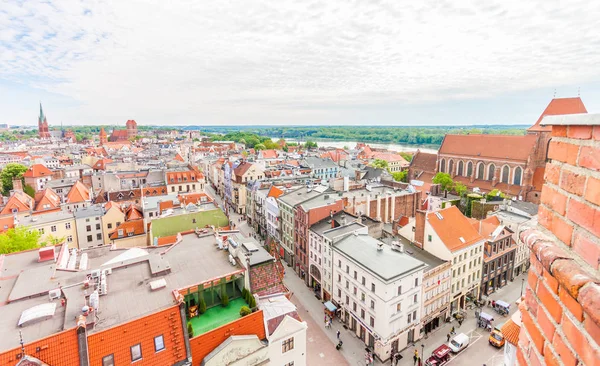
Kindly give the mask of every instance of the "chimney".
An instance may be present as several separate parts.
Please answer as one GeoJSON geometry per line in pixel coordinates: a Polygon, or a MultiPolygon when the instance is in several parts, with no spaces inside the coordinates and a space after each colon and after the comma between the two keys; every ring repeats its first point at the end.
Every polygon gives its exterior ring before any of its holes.
{"type": "Polygon", "coordinates": [[[415,223],[414,242],[419,248],[423,249],[424,245],[424,236],[426,217],[426,212],[421,210],[417,210],[415,214],[415,223]]]}
{"type": "Polygon", "coordinates": [[[23,184],[21,179],[19,178],[13,178],[12,182],[13,184],[13,191],[18,191],[22,192],[23,190],[23,184]]]}

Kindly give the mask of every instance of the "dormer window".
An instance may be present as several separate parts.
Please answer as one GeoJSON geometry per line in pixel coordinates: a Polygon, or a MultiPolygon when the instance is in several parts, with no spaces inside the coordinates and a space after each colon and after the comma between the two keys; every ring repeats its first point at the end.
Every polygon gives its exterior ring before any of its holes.
{"type": "Polygon", "coordinates": [[[128,232],[128,236],[131,237],[134,235],[134,232],[128,232]]]}
{"type": "Polygon", "coordinates": [[[122,237],[124,233],[122,229],[119,229],[118,232],[118,236],[121,237],[122,237]]]}

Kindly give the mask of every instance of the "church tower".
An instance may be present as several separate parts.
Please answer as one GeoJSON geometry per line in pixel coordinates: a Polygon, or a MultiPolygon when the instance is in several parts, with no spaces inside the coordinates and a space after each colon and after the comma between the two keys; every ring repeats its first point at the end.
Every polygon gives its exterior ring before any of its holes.
{"type": "Polygon", "coordinates": [[[48,128],[48,124],[46,118],[46,116],[44,115],[41,103],[40,104],[40,114],[38,120],[38,132],[39,138],[44,139],[50,138],[50,134],[48,128]]]}
{"type": "Polygon", "coordinates": [[[137,134],[137,124],[135,120],[128,120],[126,123],[127,139],[130,140],[136,136],[137,134]]]}
{"type": "Polygon", "coordinates": [[[107,135],[103,127],[102,127],[99,134],[100,144],[102,145],[106,143],[107,143],[107,135]]]}

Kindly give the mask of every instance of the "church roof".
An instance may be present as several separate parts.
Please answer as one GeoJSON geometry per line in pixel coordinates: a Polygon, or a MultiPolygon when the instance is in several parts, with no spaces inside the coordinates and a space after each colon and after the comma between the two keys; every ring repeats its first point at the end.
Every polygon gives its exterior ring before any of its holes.
{"type": "Polygon", "coordinates": [[[504,160],[527,161],[533,150],[537,141],[537,136],[533,135],[516,136],[508,135],[488,135],[484,134],[456,135],[449,134],[445,136],[439,151],[439,155],[452,155],[467,158],[467,157],[478,159],[495,158],[504,160]]]}
{"type": "Polygon", "coordinates": [[[544,111],[540,116],[534,125],[528,129],[528,131],[535,132],[551,132],[553,126],[540,126],[540,123],[545,116],[552,115],[559,115],[572,114],[587,113],[586,107],[584,105],[580,97],[573,97],[571,98],[556,98],[552,99],[544,111]]]}

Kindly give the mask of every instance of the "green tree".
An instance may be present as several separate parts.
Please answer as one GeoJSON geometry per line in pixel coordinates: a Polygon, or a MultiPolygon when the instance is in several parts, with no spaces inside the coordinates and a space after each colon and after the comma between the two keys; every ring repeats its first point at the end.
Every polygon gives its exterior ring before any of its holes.
{"type": "Polygon", "coordinates": [[[458,195],[462,197],[462,196],[466,194],[468,190],[466,186],[463,184],[459,182],[456,182],[454,186],[454,189],[457,194],[458,195]]]}
{"type": "Polygon", "coordinates": [[[243,317],[252,313],[251,309],[247,306],[242,306],[240,309],[240,316],[243,317]]]}
{"type": "Polygon", "coordinates": [[[4,168],[0,174],[0,178],[2,183],[2,191],[4,195],[8,195],[13,188],[13,184],[12,182],[13,178],[22,178],[24,173],[27,171],[27,167],[21,164],[15,163],[8,163],[4,168]]]}
{"type": "Polygon", "coordinates": [[[305,148],[308,149],[316,149],[318,146],[316,142],[308,140],[305,144],[305,148]]]}
{"type": "Polygon", "coordinates": [[[254,296],[250,293],[249,294],[249,299],[248,304],[251,309],[256,307],[256,300],[254,296]]]}
{"type": "Polygon", "coordinates": [[[434,184],[439,184],[444,191],[446,192],[452,190],[454,186],[454,182],[451,177],[448,173],[444,173],[440,172],[434,176],[433,180],[432,180],[434,184]]]}
{"type": "Polygon", "coordinates": [[[61,244],[65,242],[66,238],[67,237],[59,237],[52,235],[48,235],[44,241],[40,243],[40,246],[53,246],[61,244]]]}
{"type": "Polygon", "coordinates": [[[198,308],[199,314],[203,314],[206,312],[207,308],[206,302],[205,302],[203,293],[200,293],[199,297],[198,308]]]}
{"type": "Polygon", "coordinates": [[[372,167],[383,169],[387,169],[388,168],[388,164],[387,161],[380,159],[375,159],[371,164],[372,167]]]}
{"type": "Polygon", "coordinates": [[[20,226],[8,230],[0,235],[0,254],[5,254],[32,249],[38,247],[38,241],[40,237],[40,233],[36,230],[30,230],[26,227],[20,226]]]}
{"type": "Polygon", "coordinates": [[[406,152],[399,152],[399,156],[400,154],[406,161],[411,162],[413,158],[413,154],[406,152]]]}
{"type": "Polygon", "coordinates": [[[187,326],[188,334],[189,338],[193,338],[194,337],[194,333],[193,328],[191,321],[189,321],[187,322],[187,326]]]}
{"type": "Polygon", "coordinates": [[[30,196],[30,197],[35,198],[35,191],[30,185],[26,184],[24,184],[23,189],[24,193],[25,193],[30,196]]]}
{"type": "Polygon", "coordinates": [[[260,143],[255,145],[254,144],[254,148],[256,151],[265,150],[266,150],[266,146],[264,144],[260,143]]]}
{"type": "Polygon", "coordinates": [[[229,298],[227,294],[225,293],[223,293],[221,297],[221,304],[223,307],[227,307],[229,304],[229,298]]]}
{"type": "Polygon", "coordinates": [[[392,173],[392,178],[393,176],[394,181],[403,182],[407,183],[407,171],[399,171],[401,172],[396,172],[392,173]]]}

